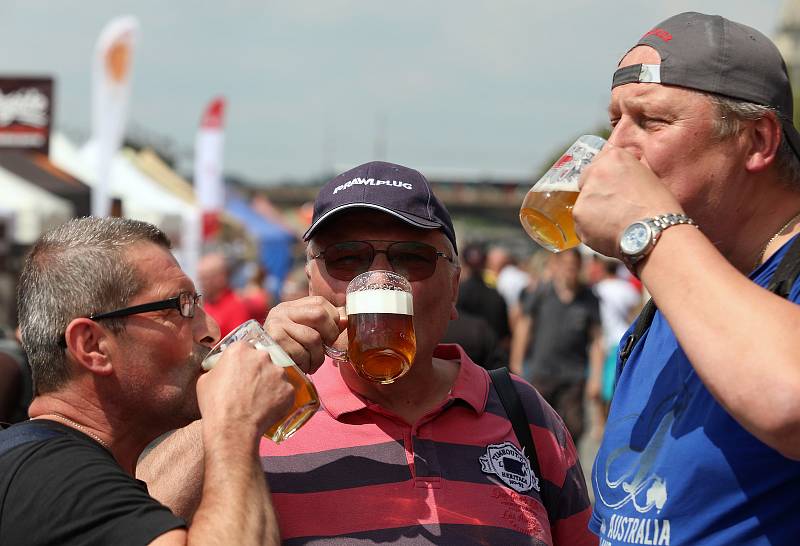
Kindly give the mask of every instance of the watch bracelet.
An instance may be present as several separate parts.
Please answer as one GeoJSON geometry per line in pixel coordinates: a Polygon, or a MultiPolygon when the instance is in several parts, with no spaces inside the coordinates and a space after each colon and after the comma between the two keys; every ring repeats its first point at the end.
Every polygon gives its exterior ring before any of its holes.
{"type": "Polygon", "coordinates": [[[684,224],[697,226],[696,222],[684,214],[669,213],[655,216],[649,219],[652,223],[662,231],[667,228],[672,226],[684,224]]]}

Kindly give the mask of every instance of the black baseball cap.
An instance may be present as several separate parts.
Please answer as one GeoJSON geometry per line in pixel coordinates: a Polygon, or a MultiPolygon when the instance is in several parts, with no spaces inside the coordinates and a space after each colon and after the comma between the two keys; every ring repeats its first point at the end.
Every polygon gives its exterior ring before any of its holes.
{"type": "Polygon", "coordinates": [[[782,124],[783,132],[796,156],[800,157],[800,135],[793,124],[793,95],[785,62],[775,44],[762,33],[752,28],[716,15],[710,15],[694,12],[685,12],[666,19],[641,37],[636,46],[644,45],[654,48],[661,57],[661,64],[637,64],[618,69],[613,76],[612,88],[629,83],[657,83],[693,89],[774,108],[782,124]]]}
{"type": "Polygon", "coordinates": [[[388,162],[373,161],[358,166],[336,176],[324,185],[315,199],[312,224],[302,237],[307,242],[321,226],[332,217],[342,212],[356,208],[368,208],[387,213],[416,228],[441,230],[451,242],[456,253],[458,253],[454,228],[449,213],[443,204],[434,194],[427,179],[417,170],[388,162]]]}

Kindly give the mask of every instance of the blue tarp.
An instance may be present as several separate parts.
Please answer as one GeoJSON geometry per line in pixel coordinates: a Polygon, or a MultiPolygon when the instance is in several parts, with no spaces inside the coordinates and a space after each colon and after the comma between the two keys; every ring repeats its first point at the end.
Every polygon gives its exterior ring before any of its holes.
{"type": "Polygon", "coordinates": [[[229,197],[225,208],[226,212],[241,222],[249,234],[253,237],[256,242],[260,260],[274,279],[276,285],[270,287],[274,296],[278,295],[281,287],[292,265],[292,248],[296,240],[294,235],[278,225],[272,223],[265,217],[250,207],[243,199],[236,197],[229,197]]]}

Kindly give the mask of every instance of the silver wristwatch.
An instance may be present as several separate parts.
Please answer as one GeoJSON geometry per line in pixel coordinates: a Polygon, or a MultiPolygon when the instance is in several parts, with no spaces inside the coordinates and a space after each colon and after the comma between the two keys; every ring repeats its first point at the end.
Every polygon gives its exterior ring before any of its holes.
{"type": "Polygon", "coordinates": [[[692,219],[683,214],[669,213],[633,222],[623,231],[619,241],[619,247],[622,260],[631,271],[635,272],[634,266],[649,254],[657,243],[662,231],[670,227],[683,224],[698,226],[692,219]]]}

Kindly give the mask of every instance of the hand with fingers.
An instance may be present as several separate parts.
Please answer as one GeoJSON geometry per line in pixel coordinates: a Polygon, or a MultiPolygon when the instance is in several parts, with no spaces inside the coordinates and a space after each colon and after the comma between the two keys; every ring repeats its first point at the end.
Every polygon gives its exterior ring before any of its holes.
{"type": "Polygon", "coordinates": [[[322,296],[310,296],[282,303],[270,310],[264,325],[266,331],[287,353],[304,372],[309,373],[316,371],[325,359],[324,345],[333,345],[346,328],[347,320],[344,308],[336,307],[322,296]]]}
{"type": "Polygon", "coordinates": [[[667,213],[683,213],[682,208],[673,194],[657,175],[634,155],[621,147],[606,144],[604,148],[584,170],[580,179],[580,192],[572,212],[579,238],[588,246],[606,256],[619,257],[619,238],[625,228],[633,222],[667,213]]]}
{"type": "Polygon", "coordinates": [[[257,439],[272,425],[286,414],[294,399],[294,389],[288,380],[283,368],[273,364],[267,351],[259,350],[246,341],[240,341],[227,348],[222,354],[219,361],[213,368],[198,379],[197,388],[198,401],[204,424],[208,424],[214,430],[242,430],[237,436],[257,439]]]}

